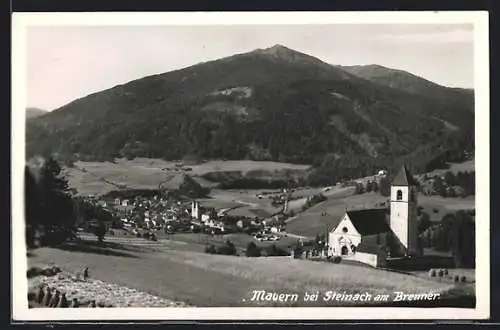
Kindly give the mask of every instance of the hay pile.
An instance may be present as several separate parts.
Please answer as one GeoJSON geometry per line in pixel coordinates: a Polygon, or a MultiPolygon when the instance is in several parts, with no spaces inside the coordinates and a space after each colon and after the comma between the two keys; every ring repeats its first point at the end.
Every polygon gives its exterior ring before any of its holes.
{"type": "Polygon", "coordinates": [[[82,280],[69,273],[61,272],[54,276],[40,275],[30,279],[29,290],[32,294],[38,291],[40,287],[48,286],[53,293],[56,290],[66,294],[66,298],[71,302],[74,298],[78,299],[79,307],[86,307],[94,300],[97,307],[189,307],[185,303],[168,300],[146,293],[125,287],[93,279],[82,280]]]}

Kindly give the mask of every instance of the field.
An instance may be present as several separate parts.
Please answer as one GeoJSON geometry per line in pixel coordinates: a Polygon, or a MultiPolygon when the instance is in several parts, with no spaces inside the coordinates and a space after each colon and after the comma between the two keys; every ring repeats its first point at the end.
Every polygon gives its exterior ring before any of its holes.
{"type": "MultiPolygon", "coordinates": [[[[109,247],[105,249],[95,247],[89,242],[82,246],[36,249],[28,259],[29,265],[38,265],[54,262],[65,271],[72,272],[78,271],[85,265],[89,267],[92,278],[148,293],[171,300],[178,301],[197,306],[257,306],[257,302],[250,301],[252,290],[271,290],[280,292],[301,294],[317,290],[324,292],[337,288],[348,293],[368,292],[374,294],[390,294],[396,291],[414,292],[445,291],[451,289],[454,285],[415,276],[349,264],[337,264],[299,260],[292,260],[287,257],[254,258],[210,255],[195,251],[189,243],[184,244],[162,241],[151,245],[135,246],[124,244],[113,244],[110,239],[109,247]]],[[[292,306],[310,305],[299,301],[292,306]]],[[[276,305],[271,302],[258,302],[270,306],[276,305]]]]}
{"type": "MultiPolygon", "coordinates": [[[[165,181],[165,179],[177,173],[175,163],[166,161],[159,159],[137,158],[133,160],[117,159],[115,163],[107,162],[84,162],[80,161],[76,162],[74,168],[67,168],[66,172],[72,188],[74,188],[81,194],[102,194],[117,189],[117,185],[122,185],[134,189],[154,189],[158,188],[159,183],[165,181]]],[[[213,186],[213,183],[200,177],[200,176],[210,172],[239,172],[244,175],[251,171],[259,171],[271,177],[279,171],[288,170],[304,171],[308,169],[309,165],[301,165],[273,162],[260,162],[245,160],[239,161],[211,161],[197,165],[185,165],[192,169],[187,173],[192,176],[201,184],[205,186],[213,186]]]]}
{"type": "Polygon", "coordinates": [[[431,172],[428,172],[427,175],[428,177],[432,177],[436,175],[441,175],[448,171],[450,171],[456,174],[459,172],[468,172],[475,171],[475,161],[476,160],[472,159],[461,163],[448,163],[449,167],[449,169],[437,169],[431,172]]]}
{"type": "MultiPolygon", "coordinates": [[[[317,234],[325,233],[325,231],[336,225],[347,209],[373,208],[378,203],[385,202],[389,199],[377,193],[367,193],[359,195],[353,195],[346,191],[343,195],[341,194],[330,196],[329,199],[312,207],[299,215],[287,224],[287,232],[312,238],[317,234]]],[[[443,198],[439,196],[426,196],[419,194],[419,205],[423,207],[423,211],[429,214],[431,221],[439,222],[446,213],[453,213],[461,209],[475,209],[475,198],[472,196],[465,198],[443,198]]]]}
{"type": "Polygon", "coordinates": [[[429,196],[419,195],[419,205],[423,206],[423,211],[429,214],[431,221],[436,222],[441,221],[444,215],[448,213],[454,213],[459,210],[466,210],[475,209],[475,196],[469,196],[465,198],[444,198],[440,196],[429,196]]]}

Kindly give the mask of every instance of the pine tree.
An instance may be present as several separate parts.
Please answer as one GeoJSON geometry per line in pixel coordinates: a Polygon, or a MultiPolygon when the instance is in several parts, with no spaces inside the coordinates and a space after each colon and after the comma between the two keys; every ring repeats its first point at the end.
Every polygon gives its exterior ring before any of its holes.
{"type": "Polygon", "coordinates": [[[40,209],[39,198],[38,185],[30,169],[26,165],[25,170],[25,216],[26,238],[27,248],[35,248],[35,234],[38,228],[39,222],[39,213],[40,209]]]}
{"type": "Polygon", "coordinates": [[[40,200],[39,222],[44,228],[48,244],[55,243],[64,241],[68,236],[73,234],[75,221],[73,209],[73,202],[70,193],[69,185],[67,180],[62,173],[62,170],[58,162],[50,156],[45,162],[40,171],[40,178],[38,183],[40,200]],[[50,233],[50,238],[46,235],[50,233]]]}
{"type": "Polygon", "coordinates": [[[390,196],[390,191],[391,185],[388,177],[383,177],[380,181],[380,192],[382,196],[386,197],[390,196]]]}
{"type": "Polygon", "coordinates": [[[366,185],[366,192],[371,192],[373,189],[372,182],[370,181],[368,181],[366,185]]]}

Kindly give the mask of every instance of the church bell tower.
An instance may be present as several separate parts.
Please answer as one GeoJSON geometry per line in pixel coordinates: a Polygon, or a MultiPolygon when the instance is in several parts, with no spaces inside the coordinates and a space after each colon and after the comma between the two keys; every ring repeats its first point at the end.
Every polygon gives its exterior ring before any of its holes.
{"type": "Polygon", "coordinates": [[[407,255],[420,255],[417,226],[417,213],[418,205],[417,196],[418,194],[417,183],[413,177],[408,171],[404,165],[391,183],[390,212],[390,227],[405,249],[407,255]]]}

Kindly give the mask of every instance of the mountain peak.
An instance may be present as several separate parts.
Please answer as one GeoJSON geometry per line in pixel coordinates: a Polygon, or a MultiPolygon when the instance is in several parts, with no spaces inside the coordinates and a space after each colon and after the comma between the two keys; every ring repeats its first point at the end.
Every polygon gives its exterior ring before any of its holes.
{"type": "Polygon", "coordinates": [[[309,62],[309,63],[313,62],[317,64],[318,62],[323,63],[319,59],[289,48],[280,44],[276,44],[270,47],[262,49],[257,49],[250,53],[266,56],[275,59],[287,62],[296,62],[294,63],[300,62],[304,63],[305,62],[309,62]]]}
{"type": "Polygon", "coordinates": [[[272,46],[264,49],[264,51],[271,52],[288,51],[295,52],[295,51],[280,44],[276,44],[272,46]]]}

